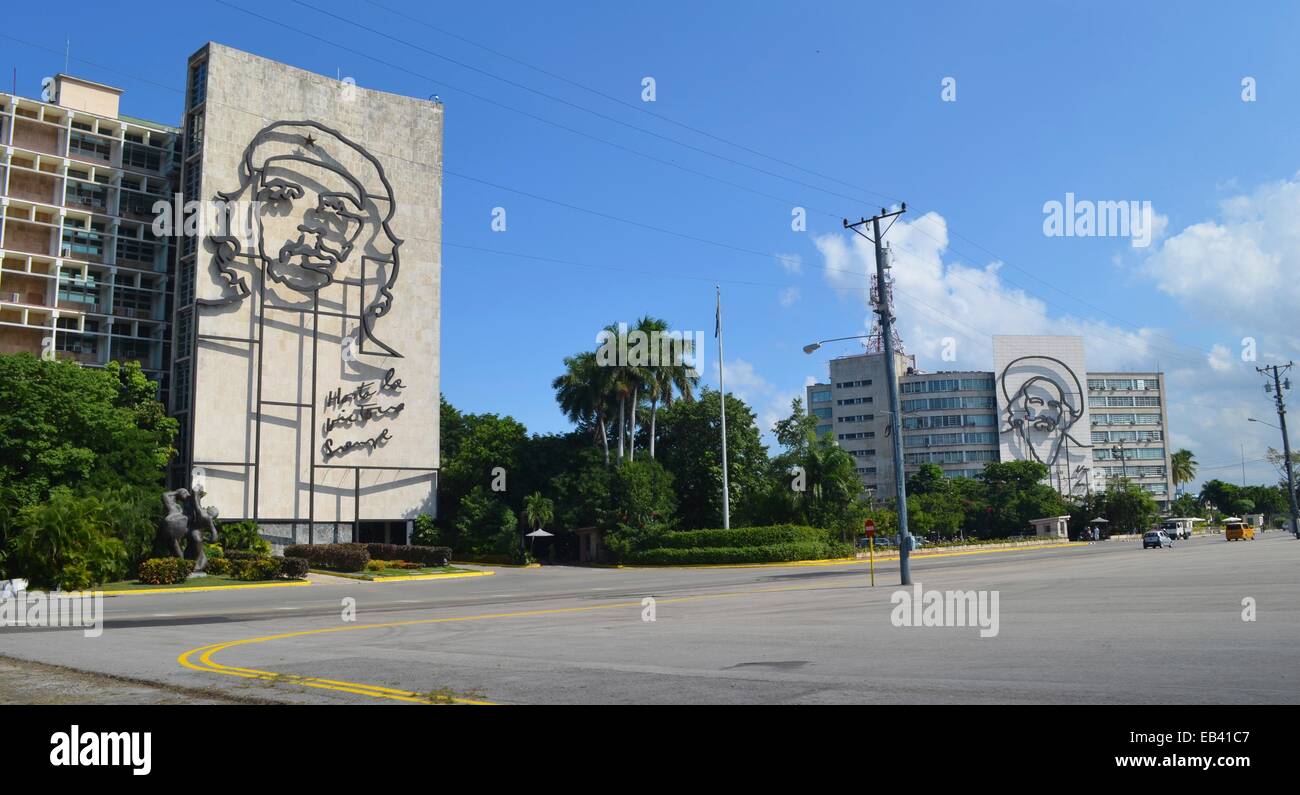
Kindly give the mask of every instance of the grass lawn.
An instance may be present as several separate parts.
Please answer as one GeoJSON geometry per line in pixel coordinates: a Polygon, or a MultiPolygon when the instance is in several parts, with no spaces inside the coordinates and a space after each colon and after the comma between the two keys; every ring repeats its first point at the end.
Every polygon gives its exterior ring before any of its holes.
{"type": "Polygon", "coordinates": [[[162,590],[180,588],[263,585],[269,582],[291,582],[287,580],[244,581],[225,576],[208,574],[208,576],[198,578],[192,577],[183,582],[171,584],[144,584],[137,581],[122,581],[104,584],[91,589],[106,592],[129,590],[162,590]]]}
{"type": "Polygon", "coordinates": [[[346,573],[314,568],[310,570],[312,573],[371,581],[391,577],[421,576],[470,572],[471,570],[448,565],[443,567],[427,567],[416,569],[401,569],[391,568],[374,571],[354,572],[346,573]]]}

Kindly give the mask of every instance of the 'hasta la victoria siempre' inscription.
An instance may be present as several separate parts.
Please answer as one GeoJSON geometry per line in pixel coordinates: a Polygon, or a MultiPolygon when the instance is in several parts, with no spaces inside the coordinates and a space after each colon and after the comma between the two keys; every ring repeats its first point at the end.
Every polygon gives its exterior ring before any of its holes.
{"type": "Polygon", "coordinates": [[[372,451],[384,445],[393,438],[388,427],[373,437],[337,443],[328,435],[336,428],[350,428],[354,426],[365,426],[369,421],[398,416],[406,406],[404,402],[386,406],[377,405],[374,401],[377,395],[385,393],[399,393],[404,387],[402,380],[394,378],[395,369],[389,369],[377,387],[374,381],[363,382],[350,392],[344,393],[341,388],[332,391],[326,395],[324,406],[325,411],[335,410],[338,414],[326,417],[323,428],[325,437],[321,450],[324,460],[328,461],[333,458],[360,449],[372,451]]]}

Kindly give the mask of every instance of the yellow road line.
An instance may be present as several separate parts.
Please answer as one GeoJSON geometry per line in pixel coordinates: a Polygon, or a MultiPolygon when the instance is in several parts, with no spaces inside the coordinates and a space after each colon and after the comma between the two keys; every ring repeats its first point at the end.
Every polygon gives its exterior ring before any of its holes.
{"type": "MultiPolygon", "coordinates": [[[[265,670],[224,665],[213,660],[212,655],[241,646],[302,637],[352,631],[497,619],[578,613],[621,608],[638,608],[643,606],[637,601],[610,604],[499,613],[354,625],[298,631],[211,644],[183,652],[176,660],[180,665],[192,670],[251,679],[256,679],[413,703],[436,704],[450,703],[478,705],[489,705],[494,702],[450,696],[444,697],[362,683],[278,673],[265,670]],[[192,658],[198,654],[197,662],[192,658]]],[[[782,586],[769,588],[655,600],[658,605],[784,591],[819,590],[820,586],[782,586]]]]}

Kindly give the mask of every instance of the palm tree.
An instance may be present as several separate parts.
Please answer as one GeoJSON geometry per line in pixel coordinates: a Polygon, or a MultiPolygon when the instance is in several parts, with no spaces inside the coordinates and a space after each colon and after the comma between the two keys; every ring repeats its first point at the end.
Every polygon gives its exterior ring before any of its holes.
{"type": "MultiPolygon", "coordinates": [[[[640,390],[647,377],[645,368],[632,365],[620,358],[614,366],[608,368],[612,371],[612,393],[618,400],[619,427],[618,438],[618,460],[623,460],[626,449],[629,460],[634,459],[635,420],[636,408],[640,390]],[[631,409],[629,421],[628,404],[631,400],[631,409]],[[630,430],[632,438],[627,438],[630,430]]],[[[618,324],[611,324],[604,329],[613,336],[612,344],[621,352],[627,349],[626,335],[622,334],[618,324]]]]}
{"type": "MultiPolygon", "coordinates": [[[[524,505],[524,517],[526,522],[534,531],[544,529],[542,528],[554,520],[554,506],[552,501],[544,496],[539,492],[534,492],[525,498],[524,505]]],[[[529,552],[531,556],[534,538],[530,538],[529,552]]]]}
{"type": "Polygon", "coordinates": [[[614,369],[600,365],[594,352],[585,352],[564,359],[565,373],[553,380],[552,385],[556,392],[556,399],[568,419],[576,424],[591,423],[593,434],[598,437],[603,445],[606,465],[610,460],[607,415],[613,384],[614,369]]]}
{"type": "Polygon", "coordinates": [[[1198,464],[1191,450],[1181,449],[1171,454],[1171,475],[1177,494],[1181,484],[1189,483],[1195,476],[1198,464]]]}
{"type": "Polygon", "coordinates": [[[657,409],[659,404],[669,405],[674,398],[675,391],[688,401],[693,399],[693,391],[700,380],[685,363],[677,357],[682,351],[664,351],[662,345],[658,344],[654,335],[669,332],[668,322],[646,315],[639,320],[636,329],[647,334],[656,350],[655,363],[649,365],[643,369],[640,385],[650,404],[651,419],[648,431],[650,457],[655,458],[657,409]],[[673,358],[664,360],[665,352],[673,358]]]}
{"type": "Polygon", "coordinates": [[[534,492],[526,497],[524,503],[524,515],[528,526],[535,530],[543,529],[545,525],[551,523],[554,518],[554,506],[551,500],[543,496],[541,492],[534,492]]]}

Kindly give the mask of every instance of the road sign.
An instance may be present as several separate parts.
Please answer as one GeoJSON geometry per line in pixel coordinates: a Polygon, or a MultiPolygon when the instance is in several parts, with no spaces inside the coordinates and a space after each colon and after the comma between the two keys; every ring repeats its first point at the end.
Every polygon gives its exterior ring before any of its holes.
{"type": "Polygon", "coordinates": [[[864,521],[864,527],[865,535],[869,538],[874,537],[875,531],[875,525],[873,520],[869,519],[864,521]]]}

